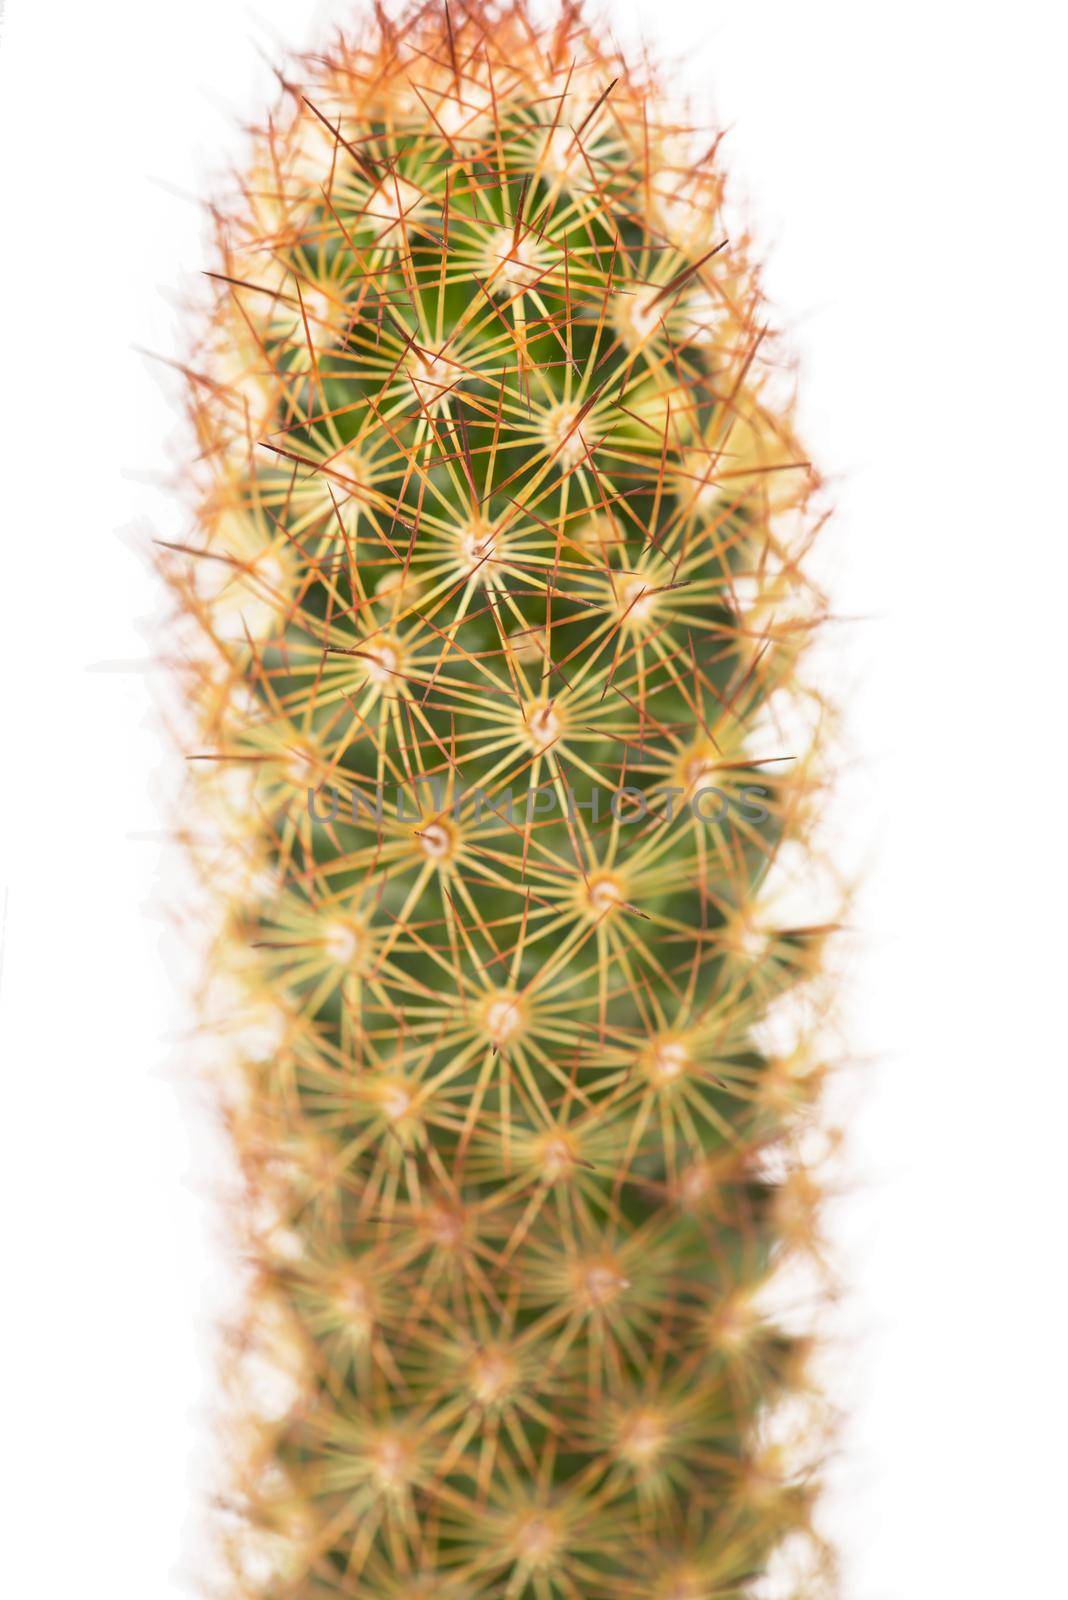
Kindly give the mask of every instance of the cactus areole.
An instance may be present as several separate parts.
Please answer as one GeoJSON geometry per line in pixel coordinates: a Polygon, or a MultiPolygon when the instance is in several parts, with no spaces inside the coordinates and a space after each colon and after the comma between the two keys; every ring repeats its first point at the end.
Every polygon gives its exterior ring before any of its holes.
{"type": "Polygon", "coordinates": [[[817,525],[816,479],[792,430],[789,379],[741,229],[727,226],[717,139],[691,130],[647,63],[629,64],[572,5],[540,21],[522,5],[456,2],[366,20],[283,70],[278,99],[229,198],[213,207],[218,250],[187,369],[197,532],[162,558],[176,606],[199,809],[193,851],[217,918],[204,1015],[244,1184],[242,1239],[253,1268],[233,1363],[236,1418],[227,1434],[226,1594],[284,1600],[426,1596],[450,1600],[702,1600],[824,1592],[828,1561],[811,1526],[815,1473],[789,1419],[811,1399],[806,1336],[774,1310],[774,1283],[811,1249],[815,1178],[796,1153],[822,1077],[814,1051],[771,1026],[818,972],[821,929],[777,921],[765,898],[784,851],[810,853],[820,757],[820,700],[804,684],[805,651],[824,606],[801,568],[817,525]]]}

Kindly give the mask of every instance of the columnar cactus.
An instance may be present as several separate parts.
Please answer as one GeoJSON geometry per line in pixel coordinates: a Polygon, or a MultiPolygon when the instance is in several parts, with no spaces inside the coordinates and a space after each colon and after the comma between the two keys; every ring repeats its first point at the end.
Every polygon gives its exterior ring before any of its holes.
{"type": "Polygon", "coordinates": [[[236,195],[218,210],[213,304],[189,363],[188,396],[199,443],[197,533],[163,562],[183,619],[200,809],[195,848],[219,916],[209,1028],[238,1069],[220,1080],[248,1194],[242,1227],[255,1274],[241,1344],[244,1419],[233,1469],[230,1596],[723,1600],[793,1571],[778,1593],[815,1593],[826,1567],[811,1528],[812,1469],[790,1446],[783,1404],[807,1396],[806,1340],[775,1318],[767,1286],[809,1247],[815,1182],[795,1151],[822,1074],[806,1043],[774,1044],[768,1020],[818,964],[821,929],[776,924],[764,886],[783,849],[811,849],[820,710],[799,669],[822,603],[799,569],[815,528],[814,477],[791,427],[788,388],[745,239],[727,235],[717,143],[674,120],[651,69],[630,67],[571,4],[543,25],[520,4],[457,0],[374,21],[290,66],[236,195]]]}

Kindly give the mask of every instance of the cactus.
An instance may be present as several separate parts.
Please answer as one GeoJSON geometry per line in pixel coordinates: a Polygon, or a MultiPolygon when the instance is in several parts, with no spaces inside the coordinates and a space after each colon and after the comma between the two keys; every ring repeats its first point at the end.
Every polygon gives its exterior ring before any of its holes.
{"type": "Polygon", "coordinates": [[[795,1415],[811,1441],[809,1339],[774,1307],[774,1283],[811,1253],[817,1180],[798,1152],[823,1075],[806,1035],[777,1044],[773,1022],[819,973],[824,929],[775,918],[767,878],[784,853],[810,854],[820,779],[822,705],[801,668],[824,602],[801,568],[819,521],[816,477],[794,435],[789,372],[772,333],[746,238],[727,234],[718,147],[672,114],[651,66],[629,66],[572,4],[540,23],[521,4],[458,0],[372,21],[291,65],[235,194],[216,208],[217,269],[186,375],[196,441],[196,535],[160,558],[179,614],[198,813],[191,844],[217,919],[204,1017],[222,1058],[217,1083],[243,1176],[242,1236],[252,1268],[247,1312],[233,1342],[236,1397],[224,1593],[265,1598],[662,1600],[822,1592],[830,1561],[812,1527],[818,1462],[792,1442],[795,1415]]]}

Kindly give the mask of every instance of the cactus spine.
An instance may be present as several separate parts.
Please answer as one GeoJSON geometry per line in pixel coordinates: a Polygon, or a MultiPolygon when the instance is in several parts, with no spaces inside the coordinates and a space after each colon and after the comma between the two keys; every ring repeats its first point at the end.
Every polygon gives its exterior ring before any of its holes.
{"type": "Polygon", "coordinates": [[[818,705],[799,672],[822,602],[799,568],[815,529],[814,476],[794,436],[746,240],[726,237],[717,149],[672,121],[651,69],[629,67],[571,5],[542,25],[520,4],[455,3],[371,23],[292,67],[235,197],[216,213],[219,262],[187,389],[199,443],[198,536],[163,560],[184,623],[200,797],[219,838],[196,848],[220,916],[210,1026],[237,1064],[224,1093],[248,1191],[244,1228],[256,1275],[242,1346],[246,1388],[229,1595],[288,1597],[725,1600],[783,1571],[779,1594],[815,1594],[826,1565],[811,1529],[812,1474],[775,1431],[785,1402],[807,1396],[806,1343],[767,1310],[766,1285],[809,1248],[814,1179],[791,1155],[822,1076],[807,1046],[771,1047],[768,1017],[819,965],[819,929],[775,924],[762,895],[780,853],[810,849],[819,737],[784,745],[781,717],[818,705]]]}

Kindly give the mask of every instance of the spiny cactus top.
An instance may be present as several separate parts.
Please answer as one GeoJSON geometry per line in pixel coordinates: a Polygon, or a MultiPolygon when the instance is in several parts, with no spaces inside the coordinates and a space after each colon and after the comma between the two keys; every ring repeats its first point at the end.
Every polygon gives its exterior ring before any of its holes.
{"type": "Polygon", "coordinates": [[[805,1395],[804,1344],[766,1309],[765,1286],[808,1242],[814,1181],[789,1153],[821,1074],[804,1046],[774,1050],[765,1037],[769,1007],[815,967],[819,929],[776,926],[761,900],[770,865],[809,839],[817,753],[782,722],[807,700],[797,667],[822,605],[798,568],[814,528],[814,476],[797,441],[754,269],[724,222],[717,145],[674,121],[650,70],[629,68],[571,6],[540,26],[524,7],[458,3],[376,21],[291,66],[238,193],[218,213],[214,304],[188,373],[199,446],[198,534],[164,560],[185,623],[198,781],[218,838],[197,853],[221,916],[210,1024],[239,1067],[225,1100],[247,1181],[246,1233],[257,1279],[241,1343],[246,1384],[228,1593],[284,1600],[360,1597],[707,1600],[751,1593],[783,1561],[780,1594],[815,1593],[825,1566],[810,1526],[812,1476],[783,1433],[783,1399],[805,1395]]]}

